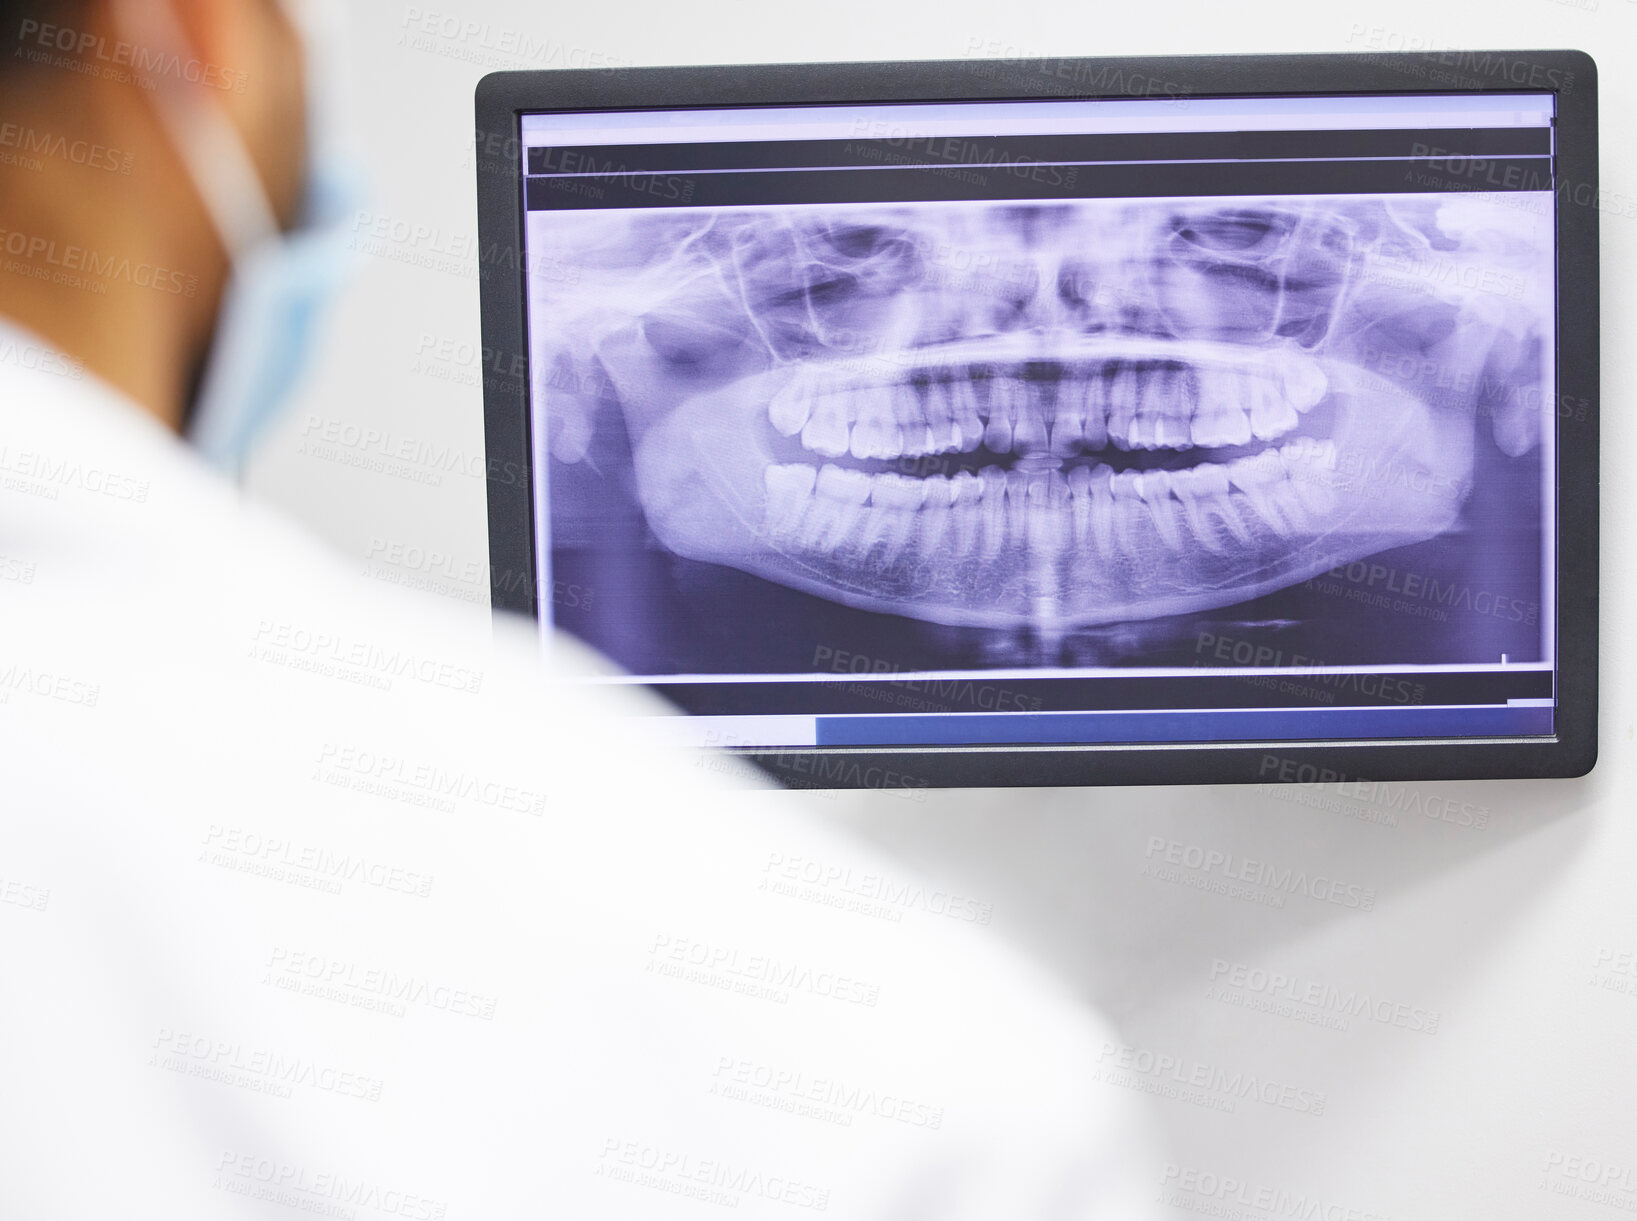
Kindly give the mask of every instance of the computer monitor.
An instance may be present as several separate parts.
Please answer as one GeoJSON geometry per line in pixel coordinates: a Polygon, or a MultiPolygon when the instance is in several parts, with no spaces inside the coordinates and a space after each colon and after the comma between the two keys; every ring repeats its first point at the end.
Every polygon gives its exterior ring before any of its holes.
{"type": "Polygon", "coordinates": [[[1597,329],[1595,68],[1577,52],[1449,53],[1427,56],[1321,56],[764,66],[494,74],[477,91],[493,601],[584,640],[677,706],[676,732],[744,754],[795,785],[1142,783],[1581,775],[1595,760],[1597,329]]]}

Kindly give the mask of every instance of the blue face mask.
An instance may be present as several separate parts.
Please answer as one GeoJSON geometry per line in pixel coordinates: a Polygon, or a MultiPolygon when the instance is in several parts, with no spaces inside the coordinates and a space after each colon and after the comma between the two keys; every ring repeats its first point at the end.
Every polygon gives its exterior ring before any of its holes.
{"type": "MultiPolygon", "coordinates": [[[[307,142],[306,193],[299,224],[289,232],[279,229],[269,197],[246,146],[211,90],[163,73],[153,97],[157,115],[185,165],[229,259],[230,270],[209,355],[189,421],[188,437],[207,461],[234,474],[284,406],[312,360],[325,308],[344,283],[352,261],[345,227],[358,193],[357,180],[328,149],[326,128],[315,122],[326,64],[320,52],[332,49],[336,40],[321,38],[323,14],[334,18],[334,3],[302,6],[299,0],[283,0],[284,7],[307,44],[309,136],[307,142]]],[[[186,62],[191,52],[170,5],[152,0],[115,0],[114,13],[125,37],[135,45],[172,52],[186,62]]]]}
{"type": "Polygon", "coordinates": [[[234,260],[218,318],[214,341],[189,424],[188,439],[209,462],[228,473],[236,473],[268,427],[281,413],[314,357],[325,310],[345,282],[352,260],[346,228],[356,193],[352,180],[332,165],[317,161],[308,166],[308,196],[300,227],[262,241],[234,260]]]}

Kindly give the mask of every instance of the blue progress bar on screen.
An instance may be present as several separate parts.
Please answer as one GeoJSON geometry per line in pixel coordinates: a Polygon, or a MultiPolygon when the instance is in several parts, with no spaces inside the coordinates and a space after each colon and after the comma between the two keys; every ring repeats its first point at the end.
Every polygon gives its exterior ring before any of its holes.
{"type": "Polygon", "coordinates": [[[1173,742],[1262,741],[1452,737],[1517,737],[1550,735],[1553,731],[1553,707],[1517,705],[1455,708],[1227,709],[1204,711],[902,715],[818,717],[815,724],[817,747],[914,745],[1167,743],[1173,742]]]}

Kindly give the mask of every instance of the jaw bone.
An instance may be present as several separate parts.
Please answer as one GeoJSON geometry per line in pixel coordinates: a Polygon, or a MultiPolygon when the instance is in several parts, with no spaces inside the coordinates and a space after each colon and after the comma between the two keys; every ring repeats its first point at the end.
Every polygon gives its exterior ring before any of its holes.
{"type": "MultiPolygon", "coordinates": [[[[635,456],[638,493],[653,533],[679,555],[731,566],[853,606],[957,625],[1094,624],[1224,605],[1282,587],[1347,560],[1435,535],[1453,523],[1470,482],[1474,410],[1408,375],[1380,376],[1382,350],[1413,368],[1498,369],[1524,388],[1533,314],[1497,300],[1506,317],[1478,317],[1472,292],[1432,279],[1401,286],[1368,273],[1374,259],[1413,266],[1430,238],[1439,251],[1498,241],[1483,201],[1462,201],[1469,223],[1458,233],[1424,200],[1188,202],[1096,201],[1036,208],[852,206],[690,217],[554,217],[552,224],[594,227],[563,242],[598,255],[566,302],[580,307],[573,342],[608,372],[635,456]],[[964,257],[992,272],[979,287],[951,292],[937,265],[964,257]],[[1516,334],[1520,355],[1499,365],[1484,349],[1516,334]]],[[[1535,236],[1522,235],[1504,252],[1522,273],[1538,262],[1535,236]]]]}

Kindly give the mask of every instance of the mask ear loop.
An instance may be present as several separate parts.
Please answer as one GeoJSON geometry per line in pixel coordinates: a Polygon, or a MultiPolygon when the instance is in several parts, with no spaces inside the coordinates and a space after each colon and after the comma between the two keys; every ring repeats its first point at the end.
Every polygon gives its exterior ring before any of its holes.
{"type": "MultiPolygon", "coordinates": [[[[182,76],[159,71],[152,93],[156,115],[183,163],[230,261],[237,263],[246,252],[281,232],[267,192],[243,139],[232,125],[224,108],[208,94],[205,85],[191,83],[182,76]]],[[[186,65],[197,58],[167,0],[114,0],[110,7],[121,36],[135,47],[147,49],[160,59],[186,65]]]]}

